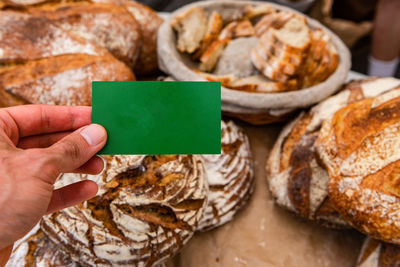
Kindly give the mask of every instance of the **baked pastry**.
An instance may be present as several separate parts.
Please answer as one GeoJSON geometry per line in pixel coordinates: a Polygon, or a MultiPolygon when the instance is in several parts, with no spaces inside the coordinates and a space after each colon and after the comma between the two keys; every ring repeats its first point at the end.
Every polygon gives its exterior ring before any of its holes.
{"type": "Polygon", "coordinates": [[[79,267],[79,264],[74,262],[55,245],[51,242],[39,227],[38,224],[22,239],[17,242],[14,246],[14,248],[9,260],[6,265],[6,267],[26,267],[24,266],[34,267],[38,266],[43,267],[79,267]]]}
{"type": "Polygon", "coordinates": [[[357,264],[357,267],[383,267],[400,266],[400,247],[396,245],[382,242],[368,237],[365,240],[360,253],[357,264]]]}
{"type": "MultiPolygon", "coordinates": [[[[334,116],[326,121],[322,127],[316,145],[319,158],[329,173],[329,196],[336,209],[354,228],[374,238],[393,243],[400,244],[400,231],[398,225],[398,210],[399,206],[397,172],[400,157],[398,151],[400,136],[399,126],[400,116],[400,85],[397,88],[373,98],[362,100],[347,106],[336,112],[334,116]]],[[[383,88],[376,87],[377,92],[383,88]]]]}
{"type": "Polygon", "coordinates": [[[209,185],[208,202],[201,220],[198,227],[198,231],[203,231],[210,230],[226,223],[233,219],[236,213],[246,204],[252,193],[254,184],[254,176],[251,151],[248,138],[243,130],[231,121],[221,121],[221,154],[215,155],[202,155],[202,157],[206,171],[209,185]]]}
{"type": "Polygon", "coordinates": [[[331,227],[339,228],[348,226],[347,222],[338,214],[333,205],[328,194],[329,175],[320,162],[316,152],[315,143],[320,133],[320,129],[323,122],[331,117],[338,110],[352,103],[368,97],[372,97],[394,88],[400,84],[399,80],[388,78],[370,79],[352,82],[344,86],[343,91],[336,95],[327,99],[316,106],[308,112],[300,114],[297,119],[288,124],[282,131],[270,153],[267,163],[267,177],[270,190],[277,204],[310,220],[316,221],[326,226],[331,227]]]}
{"type": "Polygon", "coordinates": [[[158,30],[163,21],[163,19],[154,11],[150,8],[144,5],[137,2],[128,0],[124,2],[124,5],[127,9],[134,17],[138,23],[140,28],[142,44],[140,48],[139,56],[135,65],[134,70],[135,73],[141,75],[151,74],[158,69],[157,48],[157,36],[158,30]]]}
{"type": "Polygon", "coordinates": [[[96,176],[72,174],[64,174],[61,178],[58,186],[84,179],[93,179],[99,186],[99,192],[96,197],[79,205],[65,209],[44,217],[41,223],[41,228],[49,238],[83,266],[152,266],[175,254],[190,238],[196,229],[206,204],[207,183],[203,164],[198,156],[174,155],[163,156],[106,156],[106,170],[101,174],[96,176]]]}
{"type": "Polygon", "coordinates": [[[56,3],[52,2],[47,4],[46,3],[29,8],[28,12],[37,17],[44,17],[60,28],[75,35],[87,40],[93,41],[106,49],[118,59],[122,61],[132,68],[135,66],[140,50],[142,40],[139,25],[131,14],[123,7],[116,5],[98,3],[82,2],[78,2],[56,3]]]}
{"type": "Polygon", "coordinates": [[[171,25],[176,31],[178,36],[177,43],[177,49],[181,52],[193,53],[199,48],[207,30],[207,16],[203,9],[199,8],[193,8],[188,10],[181,15],[176,17],[171,21],[171,25]]]}

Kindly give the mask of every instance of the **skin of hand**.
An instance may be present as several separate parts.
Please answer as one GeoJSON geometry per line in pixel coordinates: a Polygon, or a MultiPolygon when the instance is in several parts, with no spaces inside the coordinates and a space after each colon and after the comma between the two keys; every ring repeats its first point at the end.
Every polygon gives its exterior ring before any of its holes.
{"type": "Polygon", "coordinates": [[[101,125],[91,124],[91,107],[70,107],[39,105],[27,105],[0,109],[0,266],[4,265],[8,259],[14,242],[24,236],[38,223],[42,216],[79,203],[95,196],[97,192],[97,185],[92,181],[86,180],[54,190],[53,185],[57,178],[62,173],[75,172],[79,173],[96,174],[100,173],[104,167],[103,160],[95,155],[106,143],[107,133],[101,125]]]}

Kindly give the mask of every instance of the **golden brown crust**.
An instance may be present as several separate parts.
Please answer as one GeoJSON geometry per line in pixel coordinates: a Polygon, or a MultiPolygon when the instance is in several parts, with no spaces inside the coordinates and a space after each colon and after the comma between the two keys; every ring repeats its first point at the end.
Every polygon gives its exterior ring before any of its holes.
{"type": "Polygon", "coordinates": [[[272,111],[270,110],[266,110],[266,111],[254,113],[248,113],[232,112],[224,111],[223,114],[229,117],[236,118],[254,125],[261,125],[279,122],[286,121],[292,117],[296,112],[295,110],[291,110],[282,114],[278,115],[274,115],[272,111]]]}
{"type": "Polygon", "coordinates": [[[93,80],[102,81],[120,81],[135,80],[134,75],[126,65],[112,57],[106,57],[92,56],[81,54],[72,54],[29,61],[25,63],[2,68],[0,74],[0,94],[7,95],[6,99],[0,101],[7,106],[30,103],[35,104],[78,105],[91,105],[91,84],[93,80]]]}
{"type": "Polygon", "coordinates": [[[131,67],[134,67],[139,54],[142,40],[141,38],[140,27],[133,16],[122,6],[110,4],[83,2],[68,2],[66,3],[45,3],[41,5],[37,5],[28,9],[29,13],[37,17],[49,19],[53,23],[62,29],[86,40],[92,41],[105,48],[118,59],[122,61],[131,67]]]}
{"type": "Polygon", "coordinates": [[[127,1],[123,4],[134,17],[139,24],[140,28],[142,43],[138,59],[134,68],[135,73],[142,75],[150,74],[154,72],[158,69],[157,48],[157,33],[159,28],[163,22],[163,19],[154,11],[150,8],[144,5],[134,1],[127,1]]]}
{"type": "Polygon", "coordinates": [[[329,171],[330,177],[330,183],[329,190],[331,199],[337,209],[342,215],[347,220],[358,230],[375,238],[394,243],[400,244],[400,232],[397,227],[398,205],[399,201],[398,197],[400,190],[398,186],[398,170],[400,163],[397,147],[399,128],[398,124],[400,119],[400,89],[395,89],[382,95],[354,103],[338,111],[331,120],[327,121],[324,125],[317,143],[318,153],[329,171]]]}
{"type": "Polygon", "coordinates": [[[357,263],[357,267],[392,267],[400,265],[400,247],[397,245],[386,243],[370,238],[366,238],[359,256],[359,258],[357,263]]]}

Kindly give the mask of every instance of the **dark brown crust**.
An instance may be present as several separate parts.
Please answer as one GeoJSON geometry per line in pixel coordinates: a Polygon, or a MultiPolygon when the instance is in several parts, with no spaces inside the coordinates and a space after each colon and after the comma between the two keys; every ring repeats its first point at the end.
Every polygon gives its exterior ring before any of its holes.
{"type": "Polygon", "coordinates": [[[314,157],[314,153],[313,146],[316,139],[318,135],[310,135],[312,136],[305,135],[299,143],[295,145],[291,154],[290,159],[291,170],[289,178],[288,186],[288,190],[289,198],[294,206],[301,215],[307,218],[309,217],[310,205],[310,182],[312,174],[310,163],[314,157]]]}
{"type": "Polygon", "coordinates": [[[135,73],[142,75],[152,74],[154,72],[158,69],[157,48],[157,33],[159,28],[163,22],[163,18],[159,17],[157,13],[148,7],[137,2],[133,1],[127,1],[123,4],[134,17],[139,24],[142,38],[142,44],[137,62],[134,68],[135,73]]]}

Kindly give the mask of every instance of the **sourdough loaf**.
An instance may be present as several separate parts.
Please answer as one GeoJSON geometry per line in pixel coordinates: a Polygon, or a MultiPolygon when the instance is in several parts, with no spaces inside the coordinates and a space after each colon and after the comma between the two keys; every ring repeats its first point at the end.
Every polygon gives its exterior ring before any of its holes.
{"type": "Polygon", "coordinates": [[[190,239],[196,229],[206,203],[207,183],[203,164],[198,156],[184,156],[167,155],[163,156],[106,156],[106,167],[103,173],[96,176],[72,174],[65,174],[60,179],[57,187],[76,181],[87,179],[94,180],[99,186],[99,192],[96,197],[76,206],[65,209],[44,217],[41,223],[41,228],[50,239],[70,255],[73,260],[79,261],[82,266],[152,266],[173,255],[190,239]]]}
{"type": "Polygon", "coordinates": [[[198,228],[199,231],[203,231],[210,230],[231,221],[235,215],[247,202],[253,191],[254,177],[252,162],[252,157],[248,138],[243,130],[231,121],[221,121],[221,154],[215,155],[202,155],[202,157],[206,171],[209,185],[208,202],[198,228]]]}
{"type": "MultiPolygon", "coordinates": [[[[398,223],[400,219],[398,211],[400,200],[398,196],[398,179],[400,127],[400,86],[376,97],[356,102],[341,109],[331,118],[325,121],[321,129],[316,145],[318,156],[330,174],[329,195],[332,202],[341,215],[356,229],[374,238],[400,245],[400,234],[398,223]]],[[[382,90],[382,86],[376,86],[375,93],[382,90]]]]}
{"type": "Polygon", "coordinates": [[[134,67],[140,51],[141,43],[141,38],[140,27],[133,16],[122,6],[98,3],[82,2],[77,2],[57,3],[51,2],[51,3],[39,5],[28,9],[29,13],[40,18],[45,17],[60,28],[86,40],[92,41],[105,48],[118,59],[124,62],[130,67],[134,67]]]}
{"type": "Polygon", "coordinates": [[[55,244],[51,242],[39,227],[37,224],[25,237],[17,242],[14,246],[14,248],[9,260],[6,265],[6,267],[27,267],[25,266],[34,267],[79,267],[80,265],[72,261],[69,256],[60,250],[55,244]]]}
{"type": "Polygon", "coordinates": [[[400,266],[400,247],[397,245],[386,243],[367,237],[365,240],[358,258],[357,267],[383,267],[400,266]]]}
{"type": "Polygon", "coordinates": [[[267,177],[270,190],[276,201],[279,205],[304,217],[310,220],[315,220],[329,227],[341,227],[348,226],[346,222],[336,211],[328,194],[329,175],[320,162],[316,152],[315,143],[320,133],[320,129],[323,122],[331,117],[338,110],[352,103],[366,98],[375,96],[379,94],[392,89],[399,85],[400,81],[395,79],[386,78],[374,79],[376,78],[352,82],[346,85],[342,92],[324,101],[313,108],[308,113],[303,113],[296,119],[290,123],[283,129],[274,146],[269,156],[267,163],[267,177]],[[380,90],[373,90],[378,87],[380,90]]]}

